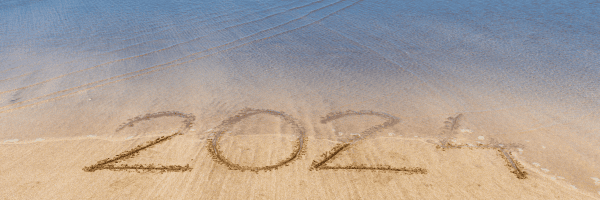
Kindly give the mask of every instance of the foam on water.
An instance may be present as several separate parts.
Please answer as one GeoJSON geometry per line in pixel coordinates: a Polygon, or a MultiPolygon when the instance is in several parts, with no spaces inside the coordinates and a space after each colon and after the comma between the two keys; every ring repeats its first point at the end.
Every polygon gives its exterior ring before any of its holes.
{"type": "Polygon", "coordinates": [[[19,141],[19,139],[11,139],[7,140],[4,140],[4,143],[15,143],[19,141]]]}
{"type": "Polygon", "coordinates": [[[545,168],[541,168],[542,171],[546,173],[547,173],[551,170],[545,168]]]}

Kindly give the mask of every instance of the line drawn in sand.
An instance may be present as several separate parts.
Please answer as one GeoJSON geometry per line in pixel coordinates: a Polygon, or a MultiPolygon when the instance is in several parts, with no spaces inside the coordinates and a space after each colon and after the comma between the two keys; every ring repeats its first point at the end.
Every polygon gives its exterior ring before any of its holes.
{"type": "Polygon", "coordinates": [[[218,163],[226,166],[232,170],[251,171],[255,172],[262,171],[271,171],[283,166],[287,166],[292,162],[298,159],[306,153],[306,149],[305,144],[307,140],[304,129],[298,124],[294,118],[282,112],[264,109],[258,109],[244,108],[236,115],[226,119],[211,132],[212,138],[207,140],[208,143],[207,148],[213,160],[218,163]],[[291,125],[293,129],[298,135],[298,139],[295,144],[293,152],[286,158],[273,165],[259,167],[243,166],[232,162],[225,157],[220,149],[219,141],[222,137],[221,136],[228,132],[233,125],[246,118],[258,114],[267,114],[281,117],[285,121],[291,125]]]}
{"type": "Polygon", "coordinates": [[[324,170],[331,169],[335,170],[342,169],[362,170],[385,171],[400,172],[408,174],[427,174],[427,169],[416,167],[412,168],[406,167],[397,168],[386,165],[368,166],[364,164],[353,164],[345,166],[336,165],[332,166],[327,165],[327,163],[337,158],[341,152],[347,150],[349,146],[350,146],[364,140],[367,137],[385,128],[390,127],[400,122],[400,119],[385,113],[370,111],[356,111],[349,110],[342,112],[332,112],[323,117],[321,121],[324,124],[334,120],[349,116],[358,115],[368,115],[381,117],[388,120],[382,124],[373,126],[357,134],[356,133],[351,141],[338,144],[329,151],[322,154],[320,160],[314,160],[309,170],[324,170]]]}
{"type": "MultiPolygon", "coordinates": [[[[450,137],[455,134],[455,132],[460,126],[460,121],[464,118],[463,114],[459,114],[454,117],[448,117],[444,123],[446,124],[443,129],[442,134],[442,138],[436,148],[441,149],[444,151],[447,149],[460,149],[464,148],[475,149],[496,149],[498,152],[498,156],[499,156],[506,161],[506,166],[511,168],[511,173],[515,174],[518,179],[526,179],[528,173],[523,170],[523,166],[517,161],[512,157],[512,152],[507,150],[514,148],[520,149],[523,145],[515,144],[509,144],[505,145],[498,143],[495,139],[491,139],[490,144],[486,145],[479,143],[475,146],[467,145],[460,145],[451,143],[450,137]]],[[[483,136],[480,136],[479,139],[483,141],[483,136]]]]}
{"type": "Polygon", "coordinates": [[[128,164],[117,165],[117,163],[134,157],[140,154],[140,152],[147,149],[171,139],[178,135],[182,135],[190,129],[193,121],[195,120],[195,116],[175,111],[165,111],[163,112],[153,113],[140,116],[130,119],[125,123],[119,126],[115,132],[118,132],[126,127],[132,127],[136,123],[146,120],[169,116],[177,116],[185,119],[181,128],[176,133],[166,136],[162,136],[154,140],[148,141],[143,144],[139,145],[132,149],[121,153],[111,158],[104,159],[99,161],[95,164],[90,166],[84,167],[83,170],[87,172],[92,172],[105,169],[117,171],[153,172],[180,172],[191,171],[192,168],[187,164],[186,166],[176,165],[168,165],[142,164],[126,165],[128,164]]]}
{"type": "MultiPolygon", "coordinates": [[[[231,170],[251,171],[255,172],[264,171],[270,171],[289,164],[306,154],[306,148],[307,138],[304,128],[291,116],[282,112],[265,109],[258,109],[244,108],[234,116],[226,119],[218,126],[208,131],[211,138],[207,139],[207,149],[213,160],[218,163],[226,166],[231,170]],[[223,135],[229,133],[232,126],[248,117],[259,114],[267,114],[280,117],[286,122],[291,125],[293,130],[298,136],[292,152],[289,156],[273,165],[258,167],[244,166],[234,163],[226,158],[220,148],[219,142],[223,135]]],[[[382,165],[368,166],[364,164],[353,164],[345,166],[327,164],[339,157],[341,152],[348,150],[350,146],[358,143],[375,133],[399,123],[400,119],[389,114],[371,111],[356,111],[349,110],[342,112],[331,112],[321,119],[322,124],[345,117],[356,115],[368,115],[381,117],[388,120],[382,124],[373,126],[357,134],[352,134],[352,138],[347,142],[337,144],[329,151],[322,154],[320,159],[314,160],[309,169],[314,170],[326,170],[331,169],[336,170],[345,169],[362,171],[363,170],[397,172],[408,174],[427,174],[427,170],[419,167],[392,167],[388,165],[382,165]]],[[[118,162],[134,157],[144,150],[173,138],[178,135],[182,135],[190,129],[195,118],[193,115],[172,111],[142,115],[131,119],[127,122],[120,125],[115,131],[118,132],[139,122],[155,118],[173,116],[184,118],[183,124],[177,132],[171,135],[160,137],[110,158],[99,161],[93,165],[83,168],[84,171],[89,172],[105,169],[116,171],[134,171],[183,172],[192,170],[191,166],[169,165],[141,164],[129,165],[125,164],[117,165],[118,162]]],[[[520,163],[513,159],[512,154],[508,149],[523,148],[518,144],[501,144],[492,138],[488,146],[478,142],[477,146],[456,144],[452,143],[450,139],[460,126],[463,115],[447,118],[443,129],[440,144],[434,143],[437,149],[445,150],[466,148],[473,149],[496,149],[499,156],[505,160],[506,164],[519,179],[525,179],[527,174],[520,163]]]]}

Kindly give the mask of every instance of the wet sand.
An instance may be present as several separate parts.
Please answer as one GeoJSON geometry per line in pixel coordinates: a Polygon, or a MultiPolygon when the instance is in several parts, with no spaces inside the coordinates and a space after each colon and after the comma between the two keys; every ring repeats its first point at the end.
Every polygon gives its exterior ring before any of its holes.
{"type": "Polygon", "coordinates": [[[489,4],[438,2],[413,3],[378,1],[309,1],[223,2],[152,4],[102,2],[95,11],[90,4],[57,1],[23,4],[3,3],[10,12],[1,16],[2,28],[17,24],[12,19],[24,24],[3,32],[0,77],[0,199],[451,199],[596,199],[600,197],[600,174],[599,49],[593,8],[584,8],[579,4],[549,4],[542,8],[529,3],[489,4]],[[105,11],[119,11],[129,22],[105,15],[105,11]],[[83,18],[81,13],[68,10],[85,11],[95,18],[83,18]],[[551,14],[543,12],[553,8],[564,12],[551,14]],[[50,24],[34,26],[45,19],[50,24]],[[54,5],[54,10],[39,9],[54,5]]]}

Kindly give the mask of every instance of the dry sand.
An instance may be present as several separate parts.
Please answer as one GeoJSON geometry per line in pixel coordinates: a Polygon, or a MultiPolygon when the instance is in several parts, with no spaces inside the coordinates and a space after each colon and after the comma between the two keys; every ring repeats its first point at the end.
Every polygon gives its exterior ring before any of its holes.
{"type": "Polygon", "coordinates": [[[0,16],[0,27],[7,28],[14,20],[26,25],[3,32],[0,73],[0,199],[600,199],[600,114],[599,110],[600,82],[597,16],[589,15],[590,9],[574,5],[549,4],[548,8],[524,4],[435,2],[409,3],[401,1],[336,0],[304,1],[224,2],[153,4],[104,2],[95,10],[83,3],[57,0],[30,4],[1,3],[12,13],[0,16]],[[577,10],[582,17],[569,21],[573,27],[564,24],[567,11],[577,10]],[[552,8],[566,12],[546,16],[544,10],[552,8]],[[102,14],[117,9],[116,16],[102,14]],[[83,12],[96,17],[82,17],[83,12]],[[149,12],[126,9],[138,8],[149,12]]]}

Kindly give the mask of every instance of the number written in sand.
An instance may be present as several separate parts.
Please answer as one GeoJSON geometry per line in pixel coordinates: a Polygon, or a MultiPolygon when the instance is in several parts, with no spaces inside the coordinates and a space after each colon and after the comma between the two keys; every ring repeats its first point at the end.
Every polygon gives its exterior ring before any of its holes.
{"type": "Polygon", "coordinates": [[[304,145],[306,142],[305,130],[290,116],[282,112],[272,110],[260,109],[254,109],[246,108],[234,116],[223,121],[220,125],[216,127],[212,133],[213,137],[207,140],[208,144],[207,149],[215,162],[222,164],[233,170],[239,170],[243,171],[247,170],[256,172],[261,171],[268,171],[276,169],[280,167],[288,165],[299,158],[305,153],[304,145]],[[242,166],[229,160],[224,156],[219,144],[220,140],[225,133],[231,129],[233,125],[249,117],[258,114],[267,114],[280,117],[287,123],[291,125],[293,130],[298,137],[292,153],[286,158],[273,165],[269,165],[260,167],[242,166]]]}
{"type": "Polygon", "coordinates": [[[390,127],[400,122],[400,120],[396,117],[387,114],[370,111],[353,111],[349,110],[344,112],[332,112],[322,118],[321,123],[324,124],[344,117],[360,115],[365,116],[363,115],[377,116],[388,120],[382,124],[373,126],[363,131],[356,137],[351,139],[351,141],[338,144],[328,152],[322,154],[320,160],[314,160],[311,166],[310,170],[340,169],[363,170],[389,171],[402,172],[408,174],[426,174],[428,170],[421,168],[409,168],[405,167],[397,168],[386,165],[381,165],[373,167],[360,164],[354,164],[346,166],[332,166],[326,165],[338,157],[339,157],[341,152],[346,151],[350,146],[362,141],[367,137],[385,128],[390,127]]]}
{"type": "MultiPolygon", "coordinates": [[[[272,110],[247,108],[242,110],[236,115],[226,119],[211,132],[212,138],[208,139],[207,149],[215,162],[227,166],[230,170],[253,171],[268,171],[288,165],[305,154],[307,139],[305,131],[294,118],[282,112],[272,110]],[[259,167],[243,166],[228,160],[220,149],[219,143],[221,138],[237,123],[249,117],[258,114],[265,114],[279,117],[289,124],[297,138],[294,148],[289,156],[273,165],[259,167]]],[[[137,155],[144,150],[185,133],[189,130],[195,118],[192,114],[184,114],[179,112],[169,111],[143,115],[131,119],[117,128],[117,132],[138,122],[155,118],[173,116],[184,118],[183,124],[177,132],[171,135],[160,137],[110,158],[99,161],[94,165],[84,167],[83,171],[92,172],[104,169],[116,171],[120,170],[131,171],[183,172],[191,170],[190,166],[168,165],[141,164],[131,165],[124,164],[116,165],[121,161],[129,159],[137,155]]],[[[362,141],[367,137],[381,130],[392,126],[400,122],[399,118],[383,113],[368,111],[353,111],[349,110],[342,112],[331,112],[321,119],[321,123],[325,124],[338,119],[350,116],[376,116],[388,120],[382,124],[373,126],[361,132],[357,138],[339,144],[329,151],[322,154],[321,158],[313,161],[309,170],[320,170],[335,169],[386,171],[399,172],[407,174],[426,174],[428,170],[421,168],[409,168],[405,167],[397,168],[385,165],[380,165],[373,167],[355,164],[346,166],[330,166],[331,161],[339,157],[341,152],[348,150],[350,146],[362,141]]],[[[520,180],[526,178],[527,173],[522,170],[522,166],[505,151],[506,148],[500,145],[479,145],[475,147],[469,147],[462,145],[455,145],[451,143],[447,139],[443,139],[438,147],[443,150],[448,149],[473,148],[490,148],[497,149],[500,156],[506,160],[508,167],[514,168],[514,172],[520,180]]],[[[459,127],[458,123],[462,116],[450,117],[445,128],[445,135],[451,135],[459,127]]]]}
{"type": "Polygon", "coordinates": [[[108,158],[97,162],[96,164],[83,168],[84,171],[89,172],[106,169],[116,171],[147,171],[170,172],[178,172],[189,171],[193,168],[190,168],[189,164],[185,166],[175,165],[136,164],[132,165],[122,164],[118,165],[117,163],[134,157],[143,151],[151,147],[169,140],[178,135],[181,135],[187,132],[190,128],[195,118],[192,114],[186,114],[174,111],[166,111],[138,116],[129,120],[117,128],[116,133],[127,127],[131,127],[135,124],[142,121],[163,117],[174,116],[184,118],[183,124],[176,133],[166,136],[162,136],[138,146],[130,150],[120,153],[112,158],[108,158]]]}
{"type": "Polygon", "coordinates": [[[453,117],[448,117],[444,123],[446,124],[443,129],[442,136],[441,144],[437,146],[438,149],[442,149],[443,151],[447,149],[459,149],[463,148],[476,149],[496,149],[498,152],[498,156],[504,159],[508,167],[511,168],[511,173],[515,174],[518,179],[526,179],[528,173],[522,169],[522,165],[517,161],[512,158],[511,153],[507,153],[506,149],[511,147],[515,148],[520,146],[516,144],[503,145],[498,143],[493,139],[489,144],[485,145],[480,143],[476,146],[465,145],[457,144],[453,144],[451,138],[456,132],[460,125],[460,121],[462,120],[463,116],[462,114],[458,114],[457,116],[453,117]]]}

